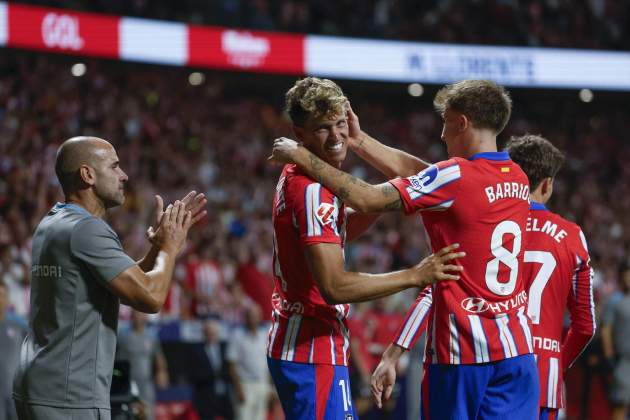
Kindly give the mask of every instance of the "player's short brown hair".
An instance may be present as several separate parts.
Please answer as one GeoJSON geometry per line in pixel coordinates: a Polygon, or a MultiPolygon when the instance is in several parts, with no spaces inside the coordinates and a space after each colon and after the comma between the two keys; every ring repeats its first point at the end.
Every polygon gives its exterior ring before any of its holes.
{"type": "Polygon", "coordinates": [[[344,114],[344,109],[347,99],[338,85],[329,79],[322,79],[314,77],[308,77],[297,81],[293,87],[286,94],[286,111],[294,125],[303,126],[309,117],[319,118],[323,116],[327,116],[332,117],[344,114]]]}
{"type": "Polygon", "coordinates": [[[440,89],[434,98],[434,107],[442,116],[448,108],[462,113],[468,117],[475,128],[491,129],[497,135],[504,129],[511,115],[512,102],[508,93],[503,87],[489,80],[466,80],[447,85],[440,89]]]}
{"type": "Polygon", "coordinates": [[[545,178],[554,178],[561,168],[565,159],[564,154],[549,141],[540,135],[526,134],[522,136],[512,136],[506,145],[505,149],[510,155],[511,159],[521,167],[528,177],[530,184],[530,191],[535,190],[545,178]]]}

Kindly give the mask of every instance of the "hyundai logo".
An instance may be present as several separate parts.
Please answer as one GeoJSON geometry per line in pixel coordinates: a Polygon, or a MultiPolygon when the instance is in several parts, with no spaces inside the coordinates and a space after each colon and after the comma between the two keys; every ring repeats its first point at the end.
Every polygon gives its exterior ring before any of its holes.
{"type": "Polygon", "coordinates": [[[461,307],[467,311],[473,313],[481,313],[487,311],[489,308],[489,303],[482,298],[473,297],[469,297],[461,301],[461,307]]]}

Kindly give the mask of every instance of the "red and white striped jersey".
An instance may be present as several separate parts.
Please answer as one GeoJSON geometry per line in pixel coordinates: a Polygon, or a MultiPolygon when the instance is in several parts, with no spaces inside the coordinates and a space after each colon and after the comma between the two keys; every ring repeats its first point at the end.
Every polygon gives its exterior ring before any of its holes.
{"type": "Polygon", "coordinates": [[[341,365],[348,365],[349,334],[346,321],[350,305],[330,305],[326,304],[308,267],[305,255],[305,246],[321,243],[333,243],[343,247],[345,239],[345,205],[327,189],[304,174],[294,165],[285,165],[276,189],[273,208],[274,246],[274,283],[272,325],[269,333],[268,354],[270,358],[306,363],[341,365]]]}
{"type": "Polygon", "coordinates": [[[407,348],[414,343],[419,330],[428,323],[426,362],[445,364],[470,364],[490,362],[532,353],[530,321],[526,313],[527,295],[522,277],[525,229],[529,208],[529,181],[519,166],[512,162],[506,152],[478,153],[468,159],[455,158],[435,164],[414,176],[389,181],[399,190],[407,215],[420,210],[434,252],[449,244],[460,243],[459,250],[467,252],[467,256],[457,262],[465,268],[459,281],[438,283],[423,291],[408,314],[394,341],[407,348]]]}
{"type": "Polygon", "coordinates": [[[563,379],[564,373],[588,344],[595,332],[595,320],[592,284],[593,274],[590,266],[586,240],[579,226],[547,210],[543,204],[532,203],[526,229],[527,230],[524,260],[524,277],[529,294],[528,312],[533,324],[532,330],[534,351],[537,357],[541,394],[540,407],[560,408],[564,407],[563,394],[563,379]],[[569,309],[571,324],[563,341],[563,318],[565,307],[569,309]]]}

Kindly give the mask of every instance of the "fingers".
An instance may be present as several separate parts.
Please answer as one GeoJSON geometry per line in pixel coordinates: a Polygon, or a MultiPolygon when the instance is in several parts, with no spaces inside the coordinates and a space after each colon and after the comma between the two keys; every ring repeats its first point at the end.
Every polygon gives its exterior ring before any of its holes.
{"type": "Polygon", "coordinates": [[[192,213],[191,211],[185,211],[185,216],[183,222],[183,227],[186,229],[188,229],[193,225],[192,220],[193,220],[192,213]]]}
{"type": "Polygon", "coordinates": [[[393,390],[393,386],[394,385],[390,384],[386,386],[384,392],[384,400],[389,400],[391,396],[393,390]]]}
{"type": "Polygon", "coordinates": [[[160,223],[164,212],[163,209],[164,204],[163,201],[162,197],[160,195],[156,195],[155,197],[156,201],[156,207],[155,205],[156,213],[156,226],[159,226],[160,223]]]}
{"type": "Polygon", "coordinates": [[[180,201],[176,201],[176,208],[177,216],[176,221],[178,226],[183,226],[183,224],[186,214],[185,205],[184,203],[180,201]]]}
{"type": "Polygon", "coordinates": [[[180,201],[182,201],[187,207],[193,200],[194,197],[195,199],[196,192],[194,189],[185,195],[180,201]]]}
{"type": "Polygon", "coordinates": [[[372,382],[371,391],[373,400],[379,409],[382,408],[382,401],[381,397],[382,393],[382,385],[379,383],[375,384],[374,379],[372,382]]]}
{"type": "Polygon", "coordinates": [[[456,243],[455,243],[441,249],[436,253],[435,254],[436,256],[441,257],[445,255],[458,248],[460,244],[456,243]]]}
{"type": "Polygon", "coordinates": [[[443,266],[443,270],[446,271],[451,271],[462,272],[463,270],[463,266],[450,264],[448,265],[443,266]]]}
{"type": "Polygon", "coordinates": [[[440,260],[444,263],[455,259],[464,257],[467,254],[464,252],[458,252],[456,253],[449,253],[440,257],[440,260]]]}

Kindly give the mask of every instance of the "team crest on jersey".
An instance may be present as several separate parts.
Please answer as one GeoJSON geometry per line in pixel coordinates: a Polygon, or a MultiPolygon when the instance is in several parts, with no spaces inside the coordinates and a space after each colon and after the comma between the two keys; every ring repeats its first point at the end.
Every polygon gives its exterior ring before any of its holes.
{"type": "Polygon", "coordinates": [[[336,221],[338,214],[338,209],[333,205],[329,203],[321,203],[316,212],[316,216],[318,220],[322,226],[328,225],[332,225],[336,221]]]}
{"type": "Polygon", "coordinates": [[[416,175],[409,177],[412,188],[421,193],[424,188],[429,185],[436,179],[438,174],[438,170],[437,166],[433,165],[421,172],[416,175]]]}
{"type": "Polygon", "coordinates": [[[469,297],[462,300],[461,303],[461,307],[467,311],[473,313],[482,313],[490,309],[489,303],[485,299],[476,297],[469,297]]]}

